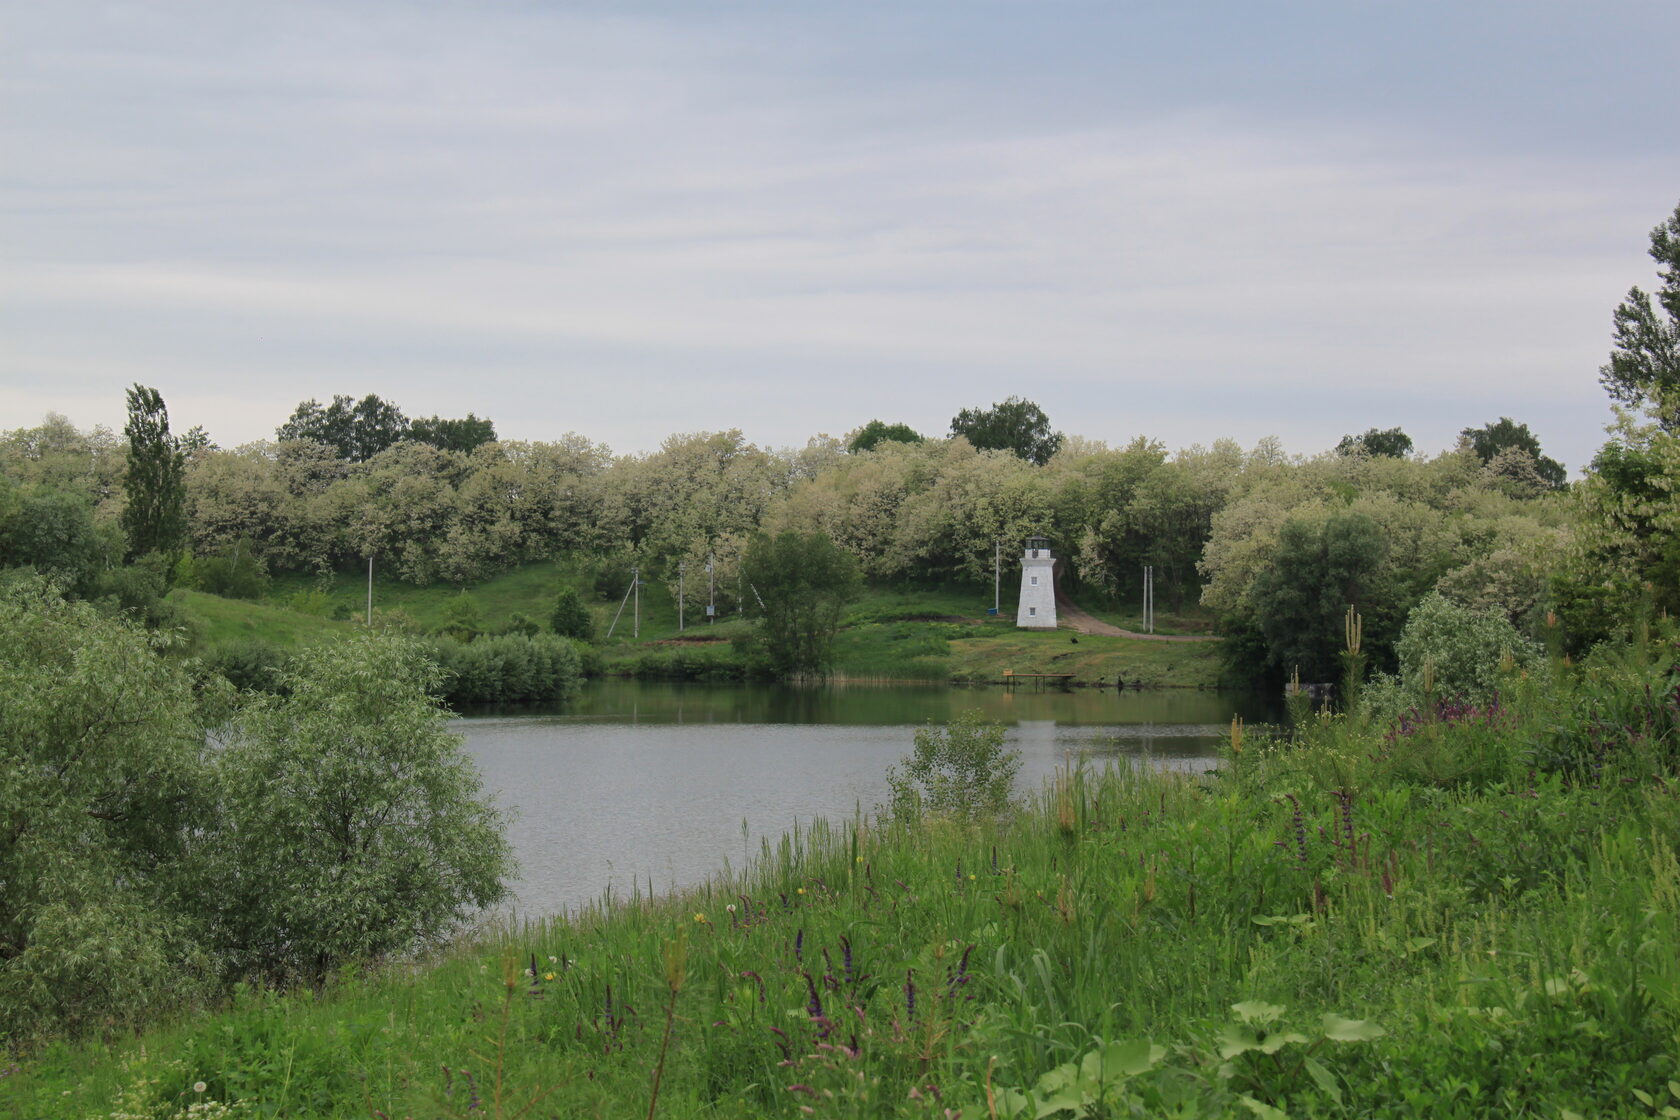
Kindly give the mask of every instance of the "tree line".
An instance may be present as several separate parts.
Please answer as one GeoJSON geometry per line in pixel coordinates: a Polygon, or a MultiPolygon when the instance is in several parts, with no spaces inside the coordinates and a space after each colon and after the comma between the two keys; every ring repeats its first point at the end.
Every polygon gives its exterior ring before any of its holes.
{"type": "MultiPolygon", "coordinates": [[[[171,438],[160,396],[136,385],[126,433],[80,432],[62,418],[0,436],[0,544],[6,566],[34,565],[87,595],[115,595],[111,573],[151,555],[190,555],[193,578],[231,587],[252,570],[323,573],[367,563],[418,585],[441,581],[464,587],[527,560],[585,553],[606,569],[674,582],[710,565],[724,610],[744,605],[742,564],[755,533],[826,535],[873,581],[986,581],[998,546],[1011,553],[1028,534],[1052,536],[1077,594],[1118,603],[1136,599],[1143,565],[1153,566],[1161,599],[1174,611],[1209,610],[1239,662],[1271,674],[1328,674],[1336,619],[1350,602],[1364,614],[1376,663],[1392,662],[1392,644],[1406,613],[1430,591],[1533,630],[1550,610],[1578,649],[1630,624],[1630,603],[1648,595],[1670,608],[1680,561],[1671,500],[1676,460],[1680,210],[1650,235],[1662,285],[1654,297],[1635,287],[1613,316],[1613,352],[1600,377],[1621,408],[1612,437],[1573,487],[1527,425],[1507,417],[1464,428],[1456,448],[1420,456],[1402,430],[1371,428],[1315,456],[1289,456],[1271,439],[1245,449],[1226,439],[1174,451],[1144,436],[1116,446],[1055,431],[1039,406],[1018,398],[957,412],[942,438],[876,419],[843,438],[817,436],[797,450],[757,447],[737,431],[673,435],[652,453],[620,456],[576,433],[551,441],[498,441],[488,419],[406,421],[399,407],[374,397],[302,402],[272,440],[223,451],[200,433],[171,438]]],[[[180,565],[153,561],[167,579],[180,565]]]]}

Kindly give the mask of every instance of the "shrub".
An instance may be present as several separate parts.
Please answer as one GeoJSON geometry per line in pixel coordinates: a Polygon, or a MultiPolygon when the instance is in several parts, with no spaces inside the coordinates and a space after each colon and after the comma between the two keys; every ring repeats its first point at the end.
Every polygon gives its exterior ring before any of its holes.
{"type": "Polygon", "coordinates": [[[414,642],[375,632],[297,654],[281,677],[290,695],[255,701],[233,722],[225,748],[213,757],[217,822],[196,852],[209,933],[231,976],[257,974],[275,982],[305,980],[317,984],[343,963],[373,958],[439,939],[475,910],[501,900],[511,859],[500,813],[481,792],[480,779],[429,693],[440,684],[440,671],[414,642]]]}
{"type": "Polygon", "coordinates": [[[594,635],[594,621],[586,605],[573,587],[566,585],[559,588],[550,616],[550,626],[556,635],[587,641],[592,640],[594,635]]]}
{"type": "Polygon", "coordinates": [[[270,581],[264,562],[254,554],[251,542],[241,540],[213,555],[195,558],[191,565],[192,579],[198,589],[222,597],[251,600],[260,599],[267,591],[270,581]]]}
{"type": "Polygon", "coordinates": [[[902,768],[889,768],[887,775],[893,815],[910,819],[922,811],[963,816],[995,814],[1008,809],[1021,759],[1019,751],[1005,748],[1005,730],[1001,724],[985,721],[977,711],[961,715],[943,727],[930,725],[915,732],[913,752],[902,760],[902,768]]]}
{"type": "Polygon", "coordinates": [[[468,644],[446,641],[436,643],[430,651],[443,670],[440,683],[441,696],[451,704],[563,701],[572,697],[583,674],[577,649],[570,640],[544,634],[532,636],[509,634],[486,638],[468,644]]]}
{"type": "Polygon", "coordinates": [[[0,1040],[143,1021],[161,1009],[190,1002],[203,990],[204,959],[183,916],[168,906],[169,882],[179,865],[194,809],[202,797],[200,758],[204,737],[194,712],[191,683],[178,664],[155,655],[151,639],[129,619],[103,617],[89,604],[64,601],[36,579],[0,590],[0,786],[6,822],[0,840],[0,1040]]]}
{"type": "Polygon", "coordinates": [[[1434,695],[1456,697],[1480,705],[1496,697],[1501,688],[1501,664],[1508,656],[1512,669],[1528,669],[1543,663],[1540,647],[1519,634],[1503,614],[1493,611],[1477,611],[1457,605],[1433,592],[1411,610],[1396,646],[1402,683],[1412,691],[1421,693],[1426,662],[1432,669],[1434,695]]]}
{"type": "Polygon", "coordinates": [[[232,642],[216,647],[205,659],[205,666],[220,675],[236,688],[246,691],[273,692],[280,688],[280,673],[285,658],[279,649],[259,640],[252,639],[232,642]]]}

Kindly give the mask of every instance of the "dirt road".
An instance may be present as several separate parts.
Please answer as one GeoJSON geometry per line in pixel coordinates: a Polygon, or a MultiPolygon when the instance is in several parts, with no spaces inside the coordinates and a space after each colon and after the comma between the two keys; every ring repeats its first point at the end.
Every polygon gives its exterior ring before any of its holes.
{"type": "Polygon", "coordinates": [[[1203,636],[1148,634],[1130,631],[1099,620],[1086,612],[1058,591],[1056,599],[1058,622],[1081,633],[1117,636],[1142,640],[1175,643],[1191,643],[1217,641],[1217,637],[1203,636]]]}

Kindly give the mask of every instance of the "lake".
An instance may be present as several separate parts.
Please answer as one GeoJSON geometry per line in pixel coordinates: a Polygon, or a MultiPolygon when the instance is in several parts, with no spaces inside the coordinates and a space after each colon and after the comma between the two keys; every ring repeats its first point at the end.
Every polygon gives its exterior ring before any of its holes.
{"type": "Polygon", "coordinates": [[[692,886],[729,864],[738,869],[768,839],[820,816],[838,822],[887,799],[885,772],[911,750],[916,728],[973,710],[1007,725],[1009,743],[1023,753],[1018,789],[1035,790],[1069,754],[1096,762],[1147,759],[1158,765],[1201,771],[1212,764],[1234,714],[1252,720],[1269,715],[1255,698],[1223,693],[1172,690],[1039,692],[933,686],[833,685],[822,687],[681,684],[607,680],[588,683],[576,701],[561,710],[538,708],[462,715],[451,722],[500,804],[516,813],[509,834],[521,867],[514,885],[518,913],[533,916],[569,911],[601,897],[692,886]]]}

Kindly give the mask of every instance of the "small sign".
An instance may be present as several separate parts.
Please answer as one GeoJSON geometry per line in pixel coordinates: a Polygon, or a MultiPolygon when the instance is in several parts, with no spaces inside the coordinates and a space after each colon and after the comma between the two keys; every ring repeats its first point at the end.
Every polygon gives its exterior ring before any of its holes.
{"type": "Polygon", "coordinates": [[[715,606],[708,604],[705,611],[707,617],[715,616],[716,610],[715,606]]]}

